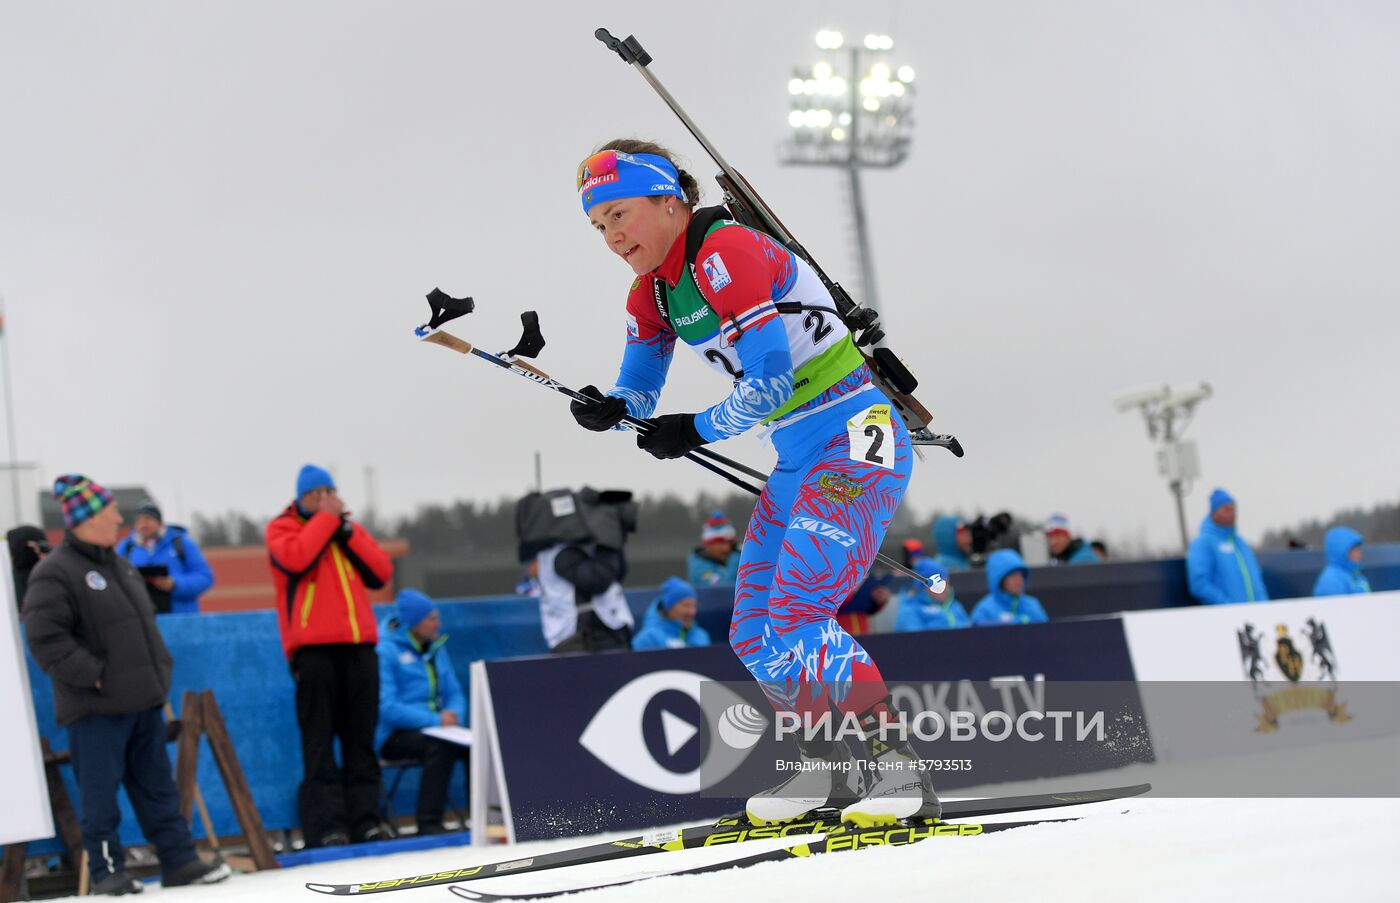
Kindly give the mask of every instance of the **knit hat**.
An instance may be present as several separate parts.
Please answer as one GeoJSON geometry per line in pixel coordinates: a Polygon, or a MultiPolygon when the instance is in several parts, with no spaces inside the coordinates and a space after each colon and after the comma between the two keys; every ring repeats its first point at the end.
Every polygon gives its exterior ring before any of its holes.
{"type": "Polygon", "coordinates": [[[1221,488],[1216,488],[1211,494],[1209,502],[1209,510],[1210,514],[1214,514],[1219,508],[1227,504],[1235,504],[1235,499],[1227,491],[1221,488]]]}
{"type": "Polygon", "coordinates": [[[395,598],[400,625],[407,629],[414,628],[433,612],[435,607],[431,599],[420,592],[412,589],[402,589],[395,598]]]}
{"type": "Polygon", "coordinates": [[[53,488],[53,495],[62,505],[66,528],[73,529],[86,520],[94,516],[113,501],[112,495],[104,488],[87,477],[79,474],[67,474],[56,479],[53,488]]]}
{"type": "Polygon", "coordinates": [[[678,577],[670,577],[662,584],[660,601],[664,610],[669,611],[673,609],[675,605],[688,598],[696,598],[696,591],[691,585],[678,577]]]}
{"type": "Polygon", "coordinates": [[[1045,522],[1044,527],[1044,531],[1047,535],[1058,532],[1068,535],[1072,535],[1070,523],[1067,517],[1062,514],[1056,513],[1050,516],[1045,522]]]}
{"type": "Polygon", "coordinates": [[[703,525],[701,540],[704,543],[721,540],[726,540],[732,542],[736,539],[736,532],[733,526],[728,521],[723,512],[715,509],[703,525]]]}
{"type": "Polygon", "coordinates": [[[305,464],[299,472],[296,487],[296,498],[300,499],[305,494],[318,488],[326,487],[332,489],[336,488],[333,479],[327,470],[312,464],[305,464]]]}
{"type": "Polygon", "coordinates": [[[157,521],[163,523],[163,519],[161,511],[155,501],[148,498],[143,501],[137,508],[135,512],[135,516],[149,516],[153,518],[157,521]]]}

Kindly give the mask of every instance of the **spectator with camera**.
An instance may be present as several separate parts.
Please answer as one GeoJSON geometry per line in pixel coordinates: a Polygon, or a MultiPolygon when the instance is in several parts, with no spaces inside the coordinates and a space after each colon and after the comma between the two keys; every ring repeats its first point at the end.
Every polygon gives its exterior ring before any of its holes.
{"type": "Polygon", "coordinates": [[[1225,490],[1218,488],[1211,493],[1209,504],[1211,510],[1202,523],[1200,532],[1189,546],[1186,562],[1190,593],[1202,604],[1225,604],[1269,601],[1258,562],[1253,551],[1237,531],[1237,507],[1235,499],[1225,490]]]}
{"type": "Polygon", "coordinates": [[[710,637],[704,628],[695,623],[698,604],[694,587],[674,575],[662,584],[659,597],[649,606],[641,628],[632,640],[632,648],[637,651],[666,648],[680,648],[710,645],[710,637]]]}
{"type": "Polygon", "coordinates": [[[374,745],[378,717],[379,665],[375,647],[379,637],[367,590],[385,587],[393,574],[391,559],[362,525],[352,519],[328,471],[308,463],[298,474],[294,501],[266,526],[266,540],[276,594],[281,638],[296,687],[296,712],[300,730],[304,773],[297,799],[306,846],[317,847],[383,839],[388,835],[379,818],[380,771],[374,745]],[[339,741],[343,767],[336,767],[335,741],[339,741]]]}
{"type": "Polygon", "coordinates": [[[627,535],[636,530],[636,505],[628,491],[598,491],[585,487],[576,493],[566,489],[526,495],[516,506],[516,521],[520,561],[537,560],[542,628],[552,653],[587,652],[630,649],[635,622],[621,586],[627,570],[623,549],[627,535]]]}
{"type": "Polygon", "coordinates": [[[1371,589],[1369,582],[1361,571],[1364,537],[1357,531],[1347,526],[1336,526],[1327,531],[1324,538],[1324,549],[1326,565],[1317,578],[1313,591],[1313,596],[1348,595],[1369,593],[1371,589]]]}
{"type": "Polygon", "coordinates": [[[1039,600],[1025,592],[1029,574],[1029,570],[1022,556],[1013,549],[999,549],[987,558],[986,574],[990,591],[978,602],[970,616],[971,623],[977,626],[1040,623],[1047,621],[1048,617],[1039,600]]]}
{"type": "MultiPolygon", "coordinates": [[[[963,605],[955,599],[955,592],[951,582],[947,582],[943,592],[937,595],[926,585],[911,583],[908,592],[902,595],[895,623],[895,631],[902,632],[966,628],[971,626],[971,620],[963,605]]],[[[949,575],[932,559],[925,557],[915,561],[914,569],[925,581],[937,576],[947,581],[949,575]]]]}
{"type": "Polygon", "coordinates": [[[720,585],[735,585],[741,554],[736,545],[736,530],[721,511],[715,509],[702,527],[701,544],[688,555],[687,570],[689,582],[694,586],[705,587],[720,585]]]}
{"type": "Polygon", "coordinates": [[[118,553],[130,560],[146,581],[148,592],[159,613],[199,614],[199,596],[210,589],[214,582],[214,575],[198,544],[183,526],[164,524],[161,511],[153,500],[147,499],[136,509],[132,531],[117,547],[118,553]]]}
{"type": "Polygon", "coordinates": [[[375,743],[385,760],[414,760],[423,762],[415,813],[419,837],[444,833],[443,814],[453,770],[458,761],[469,764],[470,747],[423,733],[425,728],[461,726],[467,719],[467,699],[445,647],[447,636],[441,633],[441,616],[429,598],[416,590],[405,589],[396,594],[396,613],[383,623],[377,649],[380,675],[379,720],[375,743]]]}
{"type": "Polygon", "coordinates": [[[1051,565],[1099,563],[1100,559],[1092,547],[1081,538],[1073,536],[1069,520],[1065,515],[1056,513],[1051,515],[1044,524],[1044,531],[1051,565]]]}
{"type": "Polygon", "coordinates": [[[140,892],[144,886],[125,869],[125,852],[119,838],[118,788],[124,785],[145,837],[157,850],[164,887],[216,882],[228,877],[231,870],[221,861],[204,861],[198,856],[181,808],[167,753],[163,707],[170,689],[173,661],[155,622],[155,612],[142,579],[129,561],[114,552],[122,519],[111,493],[85,476],[71,473],[57,479],[52,492],[62,505],[66,531],[62,543],[33,568],[24,604],[25,635],[34,659],[52,680],[56,721],[66,727],[79,797],[80,827],[94,895],[117,895],[140,892]]]}

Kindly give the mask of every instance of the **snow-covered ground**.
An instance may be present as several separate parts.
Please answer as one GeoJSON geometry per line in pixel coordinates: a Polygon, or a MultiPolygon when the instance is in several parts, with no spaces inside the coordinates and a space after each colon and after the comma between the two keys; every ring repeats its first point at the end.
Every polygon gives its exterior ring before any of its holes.
{"type": "MultiPolygon", "coordinates": [[[[695,876],[673,877],[591,892],[584,900],[683,903],[741,899],[756,892],[789,900],[870,899],[929,900],[950,896],[979,900],[1234,901],[1272,899],[1362,901],[1400,900],[1400,873],[1394,848],[1400,840],[1400,799],[1202,799],[1143,797],[1065,809],[1045,816],[1081,816],[1076,822],[1037,826],[978,837],[932,839],[909,847],[864,850],[695,876]]],[[[396,854],[240,876],[212,888],[148,889],[173,903],[183,900],[218,903],[329,899],[304,888],[306,882],[355,883],[515,858],[604,838],[598,837],[396,854]]],[[[472,882],[469,887],[496,894],[561,888],[583,878],[598,882],[698,866],[768,849],[776,844],[751,843],[472,882]]],[[[1062,789],[1113,786],[1153,779],[1150,768],[1139,766],[1105,774],[1063,780],[1062,789]]],[[[392,892],[381,903],[458,900],[444,886],[392,892]]],[[[1317,765],[1317,750],[1288,752],[1300,769],[1317,765]]],[[[1029,792],[1030,784],[993,788],[997,795],[1029,792]]],[[[1353,745],[1371,752],[1397,743],[1387,740],[1353,745]]]]}

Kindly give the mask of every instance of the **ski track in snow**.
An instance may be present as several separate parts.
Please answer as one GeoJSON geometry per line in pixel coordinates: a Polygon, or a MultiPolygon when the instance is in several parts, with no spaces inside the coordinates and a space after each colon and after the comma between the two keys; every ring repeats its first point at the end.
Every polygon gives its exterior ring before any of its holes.
{"type": "MultiPolygon", "coordinates": [[[[988,901],[1248,901],[1268,899],[1374,901],[1396,900],[1394,846],[1400,838],[1400,799],[1181,799],[1143,797],[1042,812],[1003,816],[1002,820],[1082,816],[1082,820],[968,838],[934,838],[906,848],[865,849],[696,876],[668,877],[566,897],[590,903],[706,903],[756,893],[793,899],[886,898],[908,901],[934,900],[951,894],[988,901]]],[[[484,847],[463,847],[363,858],[247,875],[210,887],[166,889],[147,885],[160,899],[226,903],[333,899],[304,889],[305,882],[346,883],[383,879],[514,858],[637,833],[630,831],[599,836],[484,847]]],[[[759,842],[471,882],[466,885],[492,894],[561,888],[577,880],[603,881],[694,867],[791,844],[759,842]]],[[[1135,767],[1104,774],[1054,780],[1064,789],[1115,786],[1152,778],[1135,767]]],[[[415,903],[459,900],[444,885],[369,896],[380,903],[415,903]]],[[[979,789],[998,796],[1032,791],[1028,784],[979,789]]],[[[1300,749],[1291,753],[1300,768],[1312,764],[1315,753],[1300,749]]]]}

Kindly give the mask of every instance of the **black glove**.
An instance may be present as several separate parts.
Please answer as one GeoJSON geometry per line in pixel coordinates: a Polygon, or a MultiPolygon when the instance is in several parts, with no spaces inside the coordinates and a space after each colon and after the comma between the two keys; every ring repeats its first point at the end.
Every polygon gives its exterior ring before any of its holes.
{"type": "Polygon", "coordinates": [[[652,428],[647,434],[639,434],[637,441],[638,447],[661,459],[679,458],[708,443],[699,433],[695,425],[696,414],[668,414],[649,420],[652,428]]]}
{"type": "Polygon", "coordinates": [[[596,386],[590,385],[580,390],[580,394],[594,400],[587,402],[575,400],[571,403],[570,410],[578,423],[586,429],[598,432],[606,431],[616,427],[627,413],[626,403],[622,398],[604,395],[596,386]]]}

